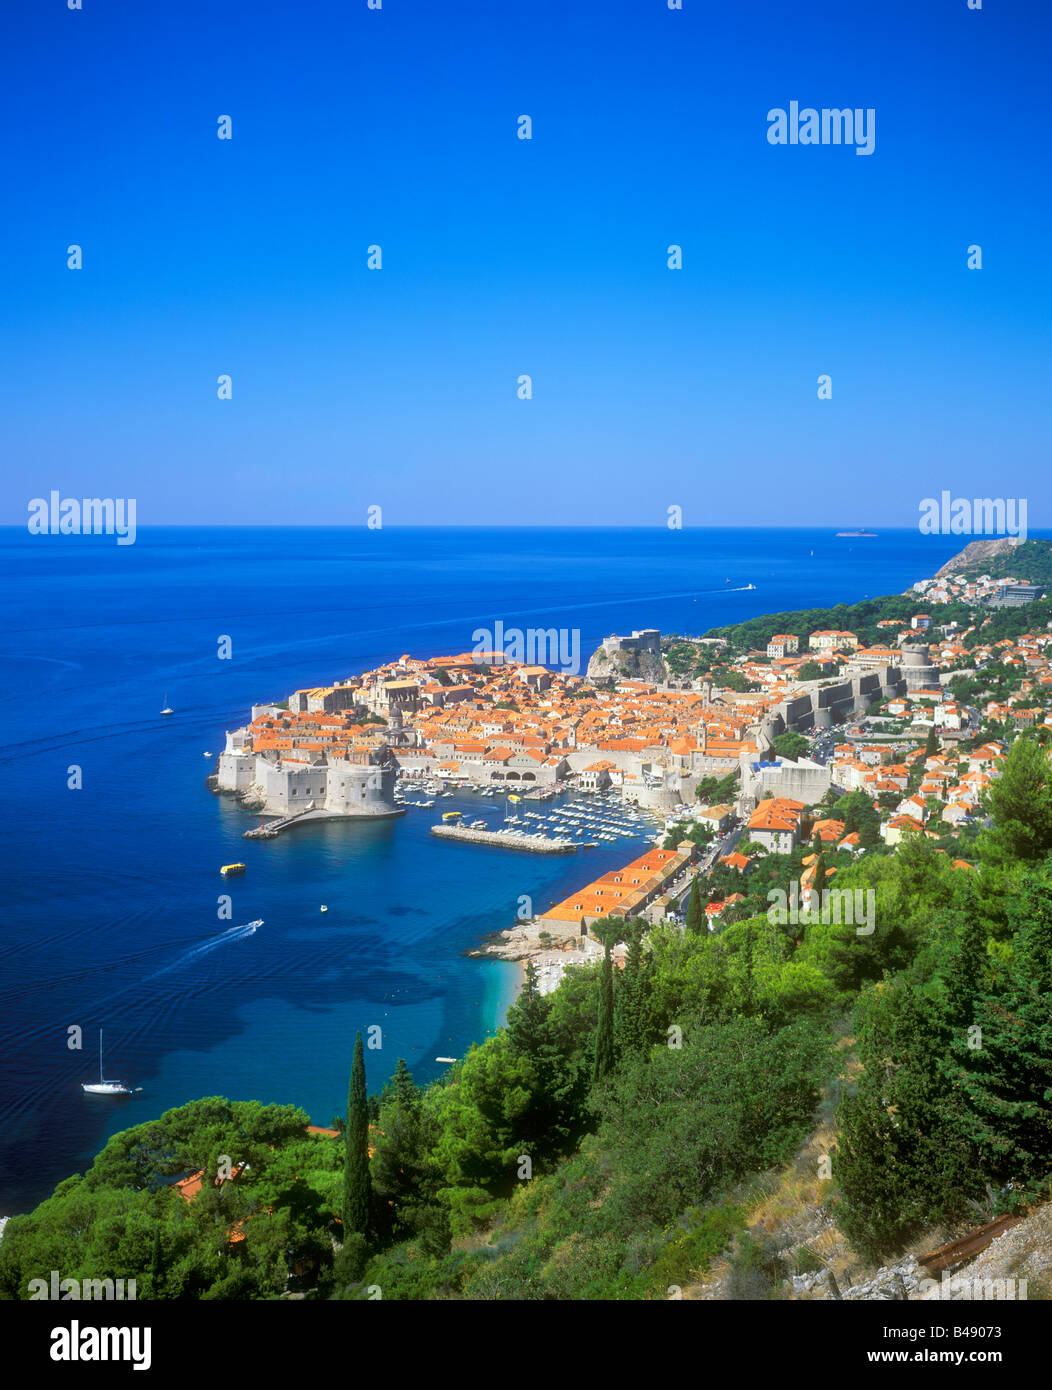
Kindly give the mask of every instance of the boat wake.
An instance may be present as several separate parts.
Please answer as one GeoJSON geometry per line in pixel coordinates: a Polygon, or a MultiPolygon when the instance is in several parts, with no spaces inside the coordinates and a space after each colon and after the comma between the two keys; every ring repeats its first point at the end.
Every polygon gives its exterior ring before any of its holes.
{"type": "Polygon", "coordinates": [[[249,923],[229,928],[188,951],[172,963],[144,979],[141,983],[145,984],[171,972],[191,964],[205,955],[222,946],[246,939],[254,934],[263,923],[262,918],[249,923]]]}

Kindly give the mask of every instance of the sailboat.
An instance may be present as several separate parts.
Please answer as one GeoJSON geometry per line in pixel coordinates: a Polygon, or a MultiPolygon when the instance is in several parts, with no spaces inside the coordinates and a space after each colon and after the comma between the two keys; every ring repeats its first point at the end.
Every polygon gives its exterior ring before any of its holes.
{"type": "Polygon", "coordinates": [[[167,699],[167,695],[165,692],[164,702],[164,706],[160,712],[161,716],[170,716],[174,714],[174,710],[168,706],[167,699]]]}
{"type": "Polygon", "coordinates": [[[132,1094],[131,1089],[118,1080],[112,1080],[108,1081],[104,1079],[102,1057],[102,1030],[100,1027],[100,1079],[98,1083],[82,1083],[82,1088],[86,1094],[132,1094]]]}

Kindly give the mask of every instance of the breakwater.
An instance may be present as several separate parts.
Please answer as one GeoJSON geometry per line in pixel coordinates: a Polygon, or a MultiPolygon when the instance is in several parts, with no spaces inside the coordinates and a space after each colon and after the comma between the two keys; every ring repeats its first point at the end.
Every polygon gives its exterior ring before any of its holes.
{"type": "Polygon", "coordinates": [[[368,821],[390,819],[406,814],[403,808],[396,808],[388,811],[354,815],[321,809],[304,812],[272,820],[258,827],[243,832],[242,838],[251,839],[271,839],[292,825],[312,821],[368,821]]]}
{"type": "Polygon", "coordinates": [[[493,831],[435,825],[431,829],[431,834],[441,838],[494,847],[511,849],[539,854],[564,854],[577,852],[578,845],[572,841],[555,839],[536,839],[514,831],[493,831]]]}

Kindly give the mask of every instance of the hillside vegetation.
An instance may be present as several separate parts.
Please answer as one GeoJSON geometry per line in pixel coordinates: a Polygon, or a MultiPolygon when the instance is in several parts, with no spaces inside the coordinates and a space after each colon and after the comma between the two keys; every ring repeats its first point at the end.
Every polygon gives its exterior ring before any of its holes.
{"type": "MultiPolygon", "coordinates": [[[[540,997],[532,971],[503,1028],[428,1088],[418,1088],[402,1063],[381,1095],[366,1102],[353,1083],[347,1126],[353,1142],[305,1134],[307,1116],[289,1107],[200,1100],[112,1138],[86,1175],[71,1177],[31,1214],[11,1219],[0,1247],[0,1295],[25,1299],[30,1278],[137,1277],[140,1297],[273,1298],[300,1291],[311,1297],[525,1299],[667,1298],[724,1253],[736,1272],[730,1296],[767,1297],[763,1248],[743,1234],[759,1175],[790,1162],[820,1122],[828,1133],[828,1152],[812,1155],[820,1198],[861,1259],[883,1260],[933,1224],[1013,1209],[1048,1195],[1052,1173],[1052,784],[1046,751],[1021,736],[988,796],[993,824],[973,844],[977,872],[962,871],[924,838],[838,866],[837,886],[874,891],[875,931],[819,922],[776,926],[760,911],[717,932],[659,926],[643,940],[631,922],[597,924],[607,946],[629,933],[628,961],[574,970],[552,996],[540,997]],[[200,1168],[207,1174],[201,1193],[189,1201],[170,1183],[200,1168]],[[853,1037],[851,1067],[837,1045],[853,1037]],[[217,1187],[232,1163],[246,1167],[217,1187]]],[[[798,874],[798,859],[767,871],[798,874]]]]}

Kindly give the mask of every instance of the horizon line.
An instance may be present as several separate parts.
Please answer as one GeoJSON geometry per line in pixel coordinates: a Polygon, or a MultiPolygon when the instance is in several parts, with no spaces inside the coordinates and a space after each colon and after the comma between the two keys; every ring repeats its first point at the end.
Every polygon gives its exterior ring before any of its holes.
{"type": "MultiPolygon", "coordinates": [[[[683,525],[672,529],[663,524],[625,523],[394,523],[372,528],[365,522],[345,523],[282,523],[260,522],[222,523],[196,522],[166,522],[136,525],[137,532],[172,529],[252,530],[261,529],[284,530],[343,530],[347,531],[422,530],[645,530],[674,533],[680,531],[772,530],[813,532],[830,531],[844,523],[810,526],[768,523],[751,525],[733,524],[702,526],[683,525]]],[[[1010,534],[962,534],[935,532],[929,536],[959,539],[969,543],[976,540],[1029,540],[1035,535],[1052,537],[1052,530],[1028,528],[1027,536],[1021,538],[1010,534]]],[[[882,528],[883,533],[918,533],[919,526],[887,525],[882,528]]],[[[0,522],[0,530],[27,531],[26,523],[0,522]]],[[[833,538],[880,538],[878,532],[869,537],[837,536],[833,538]]],[[[855,523],[856,531],[869,528],[855,523]]]]}

